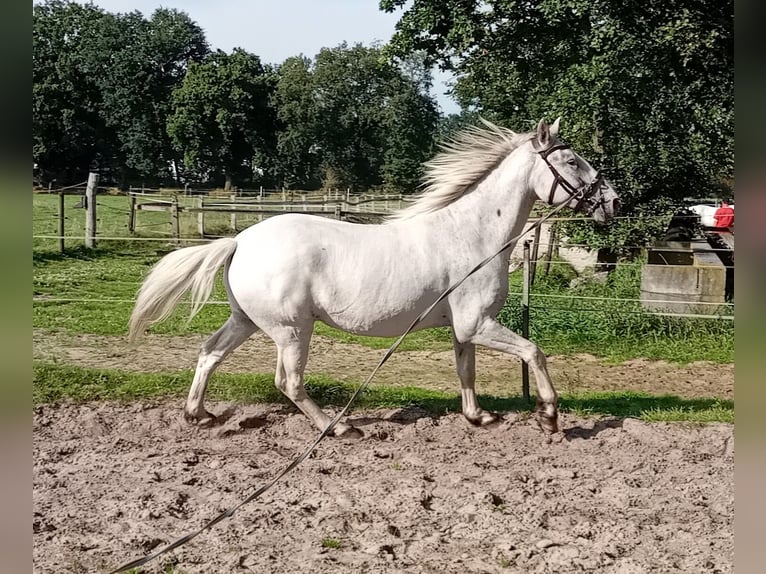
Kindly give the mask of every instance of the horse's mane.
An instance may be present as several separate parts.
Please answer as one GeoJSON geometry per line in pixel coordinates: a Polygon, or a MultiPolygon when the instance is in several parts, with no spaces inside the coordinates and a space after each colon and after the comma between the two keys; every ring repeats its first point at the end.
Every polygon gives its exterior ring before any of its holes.
{"type": "Polygon", "coordinates": [[[529,140],[532,134],[519,134],[507,128],[496,125],[482,118],[481,120],[485,127],[470,126],[439,145],[440,151],[434,158],[424,164],[425,172],[421,186],[422,190],[416,196],[412,204],[388,217],[387,222],[400,221],[441,209],[455,201],[521,144],[529,140]]]}

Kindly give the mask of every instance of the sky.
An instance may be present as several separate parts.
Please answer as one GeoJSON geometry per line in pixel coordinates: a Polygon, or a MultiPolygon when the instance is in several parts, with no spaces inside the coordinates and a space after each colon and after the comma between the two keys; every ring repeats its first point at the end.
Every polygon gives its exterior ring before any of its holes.
{"type": "MultiPolygon", "coordinates": [[[[262,61],[278,65],[288,57],[302,54],[312,58],[323,47],[333,47],[345,41],[350,45],[359,42],[368,45],[375,41],[386,43],[391,37],[402,11],[388,14],[378,9],[378,0],[139,0],[96,0],[92,2],[110,12],[129,12],[137,10],[149,17],[157,7],[173,8],[185,11],[204,31],[211,47],[229,52],[237,46],[259,56],[262,61]]],[[[459,113],[459,106],[445,93],[449,87],[444,83],[452,78],[434,69],[434,87],[432,92],[444,114],[459,113]]]]}

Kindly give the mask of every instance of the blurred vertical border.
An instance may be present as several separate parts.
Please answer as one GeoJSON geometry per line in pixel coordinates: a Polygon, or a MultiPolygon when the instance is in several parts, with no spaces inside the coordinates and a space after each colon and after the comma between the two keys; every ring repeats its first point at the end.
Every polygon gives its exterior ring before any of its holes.
{"type": "Polygon", "coordinates": [[[30,166],[31,124],[31,41],[32,19],[29,3],[14,0],[0,4],[0,53],[1,81],[0,98],[2,118],[0,128],[0,287],[3,311],[0,320],[0,347],[2,354],[0,413],[0,475],[3,511],[0,515],[0,555],[5,563],[2,570],[9,572],[28,571],[32,554],[32,530],[31,399],[32,354],[30,282],[31,274],[31,199],[30,194],[31,172],[30,166]]]}
{"type": "Polygon", "coordinates": [[[763,494],[766,481],[766,434],[764,430],[766,398],[766,138],[764,131],[766,96],[766,44],[763,26],[765,19],[763,4],[753,0],[735,2],[735,125],[736,141],[735,173],[736,227],[737,245],[735,271],[737,290],[735,349],[735,409],[736,417],[735,442],[735,571],[739,573],[762,572],[762,525],[766,504],[763,494]]]}

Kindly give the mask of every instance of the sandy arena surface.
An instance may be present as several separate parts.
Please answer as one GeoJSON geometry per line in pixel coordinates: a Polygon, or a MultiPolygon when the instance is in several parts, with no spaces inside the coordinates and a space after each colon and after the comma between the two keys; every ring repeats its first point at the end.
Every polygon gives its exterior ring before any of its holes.
{"type": "MultiPolygon", "coordinates": [[[[549,441],[531,420],[511,413],[492,428],[473,428],[459,414],[433,418],[420,410],[355,411],[349,420],[365,434],[360,440],[325,439],[314,455],[263,496],[181,548],[150,563],[144,572],[205,573],[227,572],[406,573],[554,573],[595,572],[611,574],[733,572],[733,426],[646,423],[632,419],[585,419],[562,414],[562,430],[549,441]]],[[[275,405],[210,404],[210,410],[223,415],[220,425],[206,430],[187,425],[181,417],[182,399],[150,402],[41,405],[34,409],[34,573],[104,572],[158,548],[195,529],[221,511],[239,502],[281,469],[313,440],[315,432],[307,420],[291,408],[275,405]]],[[[551,372],[558,390],[630,389],[687,396],[733,397],[733,366],[698,363],[682,367],[642,360],[612,366],[589,356],[551,358],[551,372]]],[[[201,337],[149,337],[138,347],[126,348],[117,337],[61,337],[35,332],[35,357],[89,366],[164,371],[193,367],[201,337]]],[[[458,391],[451,352],[398,353],[382,372],[380,382],[458,391]]],[[[317,337],[308,369],[352,380],[361,379],[383,352],[317,337]]],[[[483,393],[506,395],[520,383],[518,362],[484,350],[478,356],[478,389],[483,393]]],[[[228,358],[221,370],[269,372],[273,367],[273,347],[256,338],[228,358]]]]}

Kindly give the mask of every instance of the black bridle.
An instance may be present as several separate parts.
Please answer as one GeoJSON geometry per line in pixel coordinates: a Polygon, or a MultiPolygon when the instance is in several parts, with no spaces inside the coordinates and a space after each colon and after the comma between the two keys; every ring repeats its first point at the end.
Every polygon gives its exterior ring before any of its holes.
{"type": "Polygon", "coordinates": [[[535,149],[542,159],[547,165],[553,174],[554,178],[549,194],[548,203],[552,205],[557,187],[561,186],[570,197],[570,201],[577,198],[577,204],[573,207],[574,211],[581,211],[589,216],[596,208],[604,206],[604,199],[603,194],[597,194],[598,190],[606,186],[603,175],[597,171],[595,178],[589,183],[578,189],[566,180],[549,160],[548,157],[553,152],[566,149],[571,149],[571,145],[564,143],[559,143],[543,150],[538,150],[535,144],[535,149]]]}

